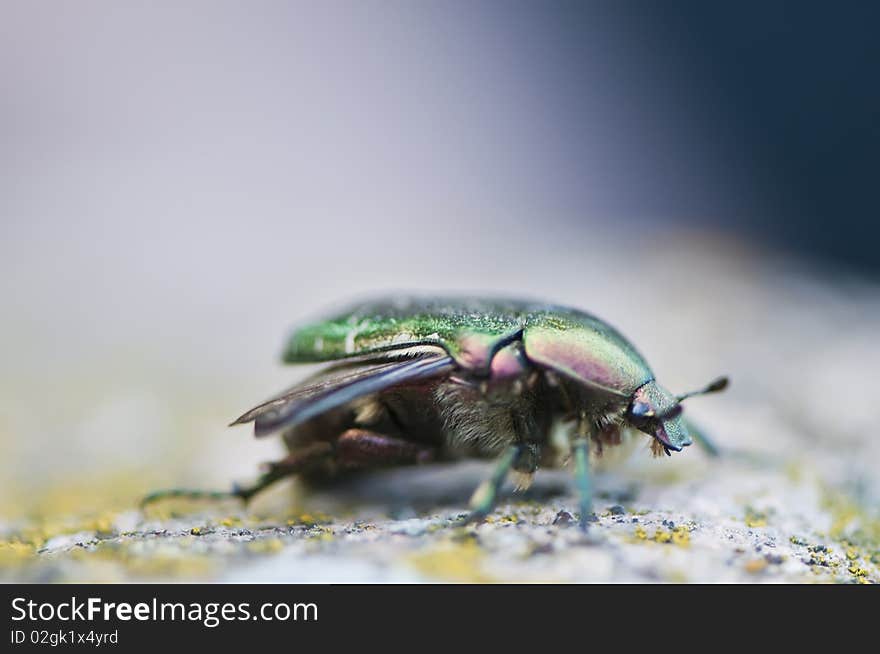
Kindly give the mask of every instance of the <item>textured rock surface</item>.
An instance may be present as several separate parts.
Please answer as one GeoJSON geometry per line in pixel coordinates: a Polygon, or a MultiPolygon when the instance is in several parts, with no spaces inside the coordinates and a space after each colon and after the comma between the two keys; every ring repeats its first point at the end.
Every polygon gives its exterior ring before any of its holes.
{"type": "MultiPolygon", "coordinates": [[[[578,276],[581,264],[574,253],[561,253],[554,266],[534,272],[530,294],[553,287],[553,298],[592,309],[616,324],[638,344],[664,383],[676,391],[697,386],[719,373],[730,373],[734,383],[727,394],[690,401],[688,411],[727,451],[717,461],[695,448],[670,458],[651,459],[644,439],[603,459],[597,477],[596,521],[585,536],[575,526],[576,503],[565,472],[541,471],[530,494],[509,496],[484,525],[457,527],[470,491],[486,470],[481,464],[399,471],[337,491],[291,500],[290,488],[277,490],[245,511],[235,503],[199,504],[169,503],[141,513],[135,499],[150,489],[169,485],[222,486],[233,478],[247,479],[259,460],[277,456],[277,443],[254,442],[241,431],[223,430],[224,419],[294,376],[267,362],[241,379],[214,371],[193,379],[160,371],[137,387],[129,370],[98,361],[90,372],[66,372],[65,392],[53,394],[49,412],[42,383],[4,379],[2,423],[4,489],[0,525],[0,579],[54,581],[158,579],[246,581],[607,581],[880,582],[880,440],[876,436],[876,372],[880,367],[880,291],[867,284],[819,276],[748,254],[678,241],[619,268],[613,282],[578,276]],[[679,265],[672,270],[662,265],[674,254],[679,265]],[[103,381],[91,395],[88,384],[99,376],[103,381]]],[[[188,363],[195,354],[181,348],[175,356],[188,363]]],[[[501,278],[487,282],[504,289],[501,278]]],[[[276,345],[265,346],[267,360],[276,345]]]]}
{"type": "MultiPolygon", "coordinates": [[[[328,512],[298,513],[243,511],[224,505],[173,515],[167,506],[146,513],[131,510],[105,516],[37,542],[35,555],[29,545],[12,546],[9,541],[34,542],[34,532],[8,533],[3,555],[5,578],[47,581],[162,579],[206,579],[232,581],[368,582],[437,580],[454,581],[804,581],[873,582],[880,580],[877,522],[850,497],[824,487],[820,479],[794,465],[782,467],[740,461],[708,462],[694,453],[694,462],[657,471],[662,462],[642,461],[598,477],[597,519],[585,535],[575,526],[575,499],[567,492],[565,476],[548,474],[526,497],[511,497],[483,525],[462,527],[455,523],[463,514],[463,495],[459,504],[424,509],[426,482],[406,473],[370,483],[389,500],[352,503],[352,495],[312,497],[310,504],[329,506],[328,512]],[[415,507],[398,495],[401,491],[417,499],[415,507]]],[[[482,466],[467,464],[455,470],[443,468],[418,471],[454,497],[450,482],[466,487],[486,471],[482,466]]],[[[356,494],[368,492],[361,483],[356,494]]]]}

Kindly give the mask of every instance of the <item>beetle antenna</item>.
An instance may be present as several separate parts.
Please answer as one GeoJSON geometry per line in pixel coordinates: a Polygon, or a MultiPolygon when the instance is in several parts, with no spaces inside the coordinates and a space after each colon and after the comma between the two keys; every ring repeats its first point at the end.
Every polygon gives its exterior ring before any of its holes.
{"type": "Polygon", "coordinates": [[[729,377],[723,376],[714,380],[703,389],[682,394],[677,396],[676,400],[680,402],[689,397],[714,393],[722,391],[729,385],[729,377]]]}

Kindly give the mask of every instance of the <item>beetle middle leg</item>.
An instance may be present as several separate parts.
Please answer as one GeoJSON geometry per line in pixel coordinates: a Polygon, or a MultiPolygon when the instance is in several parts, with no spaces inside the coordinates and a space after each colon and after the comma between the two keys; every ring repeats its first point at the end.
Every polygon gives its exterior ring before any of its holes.
{"type": "Polygon", "coordinates": [[[470,500],[470,513],[464,522],[481,521],[494,509],[498,494],[508,474],[519,458],[524,447],[522,444],[513,444],[506,449],[498,460],[491,476],[480,484],[474,492],[470,500]]]}
{"type": "Polygon", "coordinates": [[[540,446],[535,443],[528,442],[511,445],[498,460],[492,475],[478,486],[472,495],[469,503],[471,511],[465,522],[472,522],[482,520],[491,512],[495,505],[501,488],[508,474],[512,472],[516,477],[516,491],[524,490],[528,488],[537,469],[540,458],[540,446]]]}
{"type": "Polygon", "coordinates": [[[575,482],[579,497],[579,506],[580,512],[579,523],[581,530],[586,530],[592,517],[592,485],[589,461],[590,437],[592,428],[586,416],[582,413],[578,422],[576,435],[571,444],[574,460],[574,470],[575,482]]]}
{"type": "Polygon", "coordinates": [[[534,383],[532,388],[524,388],[520,385],[513,401],[505,406],[498,413],[487,412],[487,415],[495,415],[498,419],[507,418],[505,430],[512,442],[501,455],[491,476],[480,484],[474,492],[470,501],[471,512],[466,522],[482,520],[491,512],[495,505],[501,488],[508,474],[512,472],[516,478],[516,490],[524,490],[529,487],[541,460],[542,444],[546,442],[551,422],[549,413],[542,411],[541,388],[536,389],[534,383]]]}

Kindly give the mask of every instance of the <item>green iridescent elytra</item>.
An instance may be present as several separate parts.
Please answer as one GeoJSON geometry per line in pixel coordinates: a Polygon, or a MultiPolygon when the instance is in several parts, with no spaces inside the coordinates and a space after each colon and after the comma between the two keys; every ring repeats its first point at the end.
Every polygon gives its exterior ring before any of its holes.
{"type": "Polygon", "coordinates": [[[405,298],[365,302],[326,319],[299,327],[291,334],[282,359],[288,363],[309,363],[330,361],[386,351],[402,350],[414,347],[435,346],[443,349],[462,367],[472,370],[484,369],[498,350],[515,339],[522,341],[526,357],[534,363],[547,365],[584,383],[617,395],[627,396],[654,378],[651,369],[633,345],[611,326],[592,315],[575,309],[532,302],[498,299],[458,298],[405,298]]]}

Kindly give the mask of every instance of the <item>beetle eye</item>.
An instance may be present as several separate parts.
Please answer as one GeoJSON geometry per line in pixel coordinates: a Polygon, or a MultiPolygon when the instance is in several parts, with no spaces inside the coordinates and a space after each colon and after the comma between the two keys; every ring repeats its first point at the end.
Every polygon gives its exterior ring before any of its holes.
{"type": "Polygon", "coordinates": [[[663,419],[671,419],[676,417],[682,414],[683,410],[682,405],[678,404],[662,415],[663,419]]]}
{"type": "Polygon", "coordinates": [[[634,417],[646,418],[654,416],[654,412],[648,404],[641,402],[633,402],[630,412],[634,417]]]}

